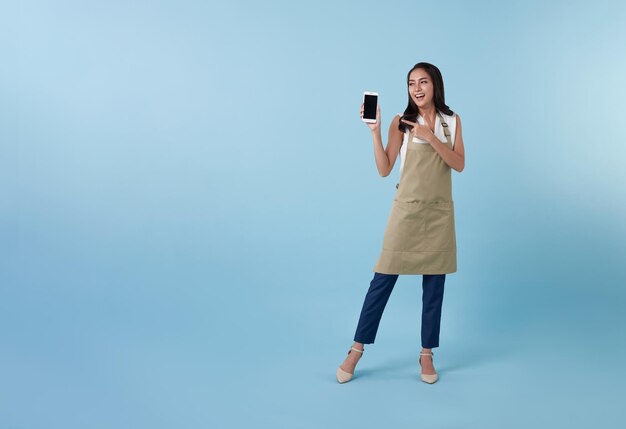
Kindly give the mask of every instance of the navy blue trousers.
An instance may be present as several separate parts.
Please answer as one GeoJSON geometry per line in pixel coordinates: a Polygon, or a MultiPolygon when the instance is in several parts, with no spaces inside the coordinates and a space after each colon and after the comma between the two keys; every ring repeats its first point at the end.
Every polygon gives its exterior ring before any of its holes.
{"type": "MultiPolygon", "coordinates": [[[[381,318],[385,307],[398,278],[399,274],[384,274],[375,272],[364,301],[355,335],[354,341],[365,344],[370,344],[374,342],[381,318]]],[[[423,348],[432,348],[439,347],[439,340],[441,313],[444,290],[445,274],[429,275],[424,273],[422,284],[422,298],[421,342],[423,348]]]]}

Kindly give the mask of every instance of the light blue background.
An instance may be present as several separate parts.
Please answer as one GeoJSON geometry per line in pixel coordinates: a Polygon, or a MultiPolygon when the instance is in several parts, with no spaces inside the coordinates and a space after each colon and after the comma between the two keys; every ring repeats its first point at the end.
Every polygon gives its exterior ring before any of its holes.
{"type": "Polygon", "coordinates": [[[0,132],[1,150],[0,428],[217,428],[426,427],[437,428],[618,427],[624,420],[626,340],[624,335],[626,207],[623,124],[626,111],[626,7],[620,2],[523,1],[371,2],[27,1],[3,2],[0,18],[0,132]],[[375,344],[367,346],[353,382],[338,385],[334,372],[347,353],[380,248],[400,165],[385,179],[377,174],[369,129],[358,118],[363,90],[380,91],[384,145],[391,117],[406,108],[406,73],[418,61],[432,62],[444,73],[447,104],[463,118],[466,170],[453,174],[459,272],[447,276],[440,345],[433,360],[441,378],[432,386],[419,381],[421,276],[401,276],[387,306],[375,344]]]}

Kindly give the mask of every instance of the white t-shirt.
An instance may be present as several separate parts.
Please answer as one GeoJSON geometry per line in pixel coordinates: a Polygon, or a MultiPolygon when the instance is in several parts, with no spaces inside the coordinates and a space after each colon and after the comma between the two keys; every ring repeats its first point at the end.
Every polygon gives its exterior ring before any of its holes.
{"type": "MultiPolygon", "coordinates": [[[[440,112],[447,124],[451,135],[450,137],[454,149],[456,125],[456,112],[451,116],[444,113],[440,112]]],[[[402,145],[400,149],[400,175],[404,164],[404,160],[406,156],[406,149],[410,131],[407,129],[404,134],[402,145]]],[[[447,141],[438,115],[436,117],[434,134],[440,141],[445,142],[447,141]]],[[[415,137],[413,139],[413,144],[430,144],[426,141],[415,137]]],[[[425,125],[426,123],[424,118],[419,113],[417,119],[419,124],[425,125]]],[[[403,116],[399,112],[398,115],[403,116]]]]}

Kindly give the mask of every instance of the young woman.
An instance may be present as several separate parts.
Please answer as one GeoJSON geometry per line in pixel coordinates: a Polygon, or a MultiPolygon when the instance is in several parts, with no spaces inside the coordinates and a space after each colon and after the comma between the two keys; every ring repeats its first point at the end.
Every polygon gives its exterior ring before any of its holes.
{"type": "MultiPolygon", "coordinates": [[[[390,213],[380,256],[374,268],[374,275],[364,301],[352,346],[345,360],[337,370],[336,376],[340,384],[351,380],[357,363],[363,353],[364,345],[373,343],[387,301],[400,274],[423,274],[421,335],[422,349],[419,360],[422,381],[433,384],[439,378],[433,366],[432,349],[439,346],[440,320],[446,274],[457,271],[456,241],[451,183],[451,169],[461,172],[464,168],[465,160],[460,118],[445,103],[443,79],[439,69],[431,64],[422,62],[415,65],[407,74],[408,105],[403,115],[396,115],[390,125],[387,148],[383,148],[380,129],[380,104],[378,108],[376,124],[366,123],[372,132],[376,164],[381,177],[389,176],[399,153],[401,157],[400,180],[390,213]]],[[[361,104],[361,118],[365,108],[361,104]]]]}

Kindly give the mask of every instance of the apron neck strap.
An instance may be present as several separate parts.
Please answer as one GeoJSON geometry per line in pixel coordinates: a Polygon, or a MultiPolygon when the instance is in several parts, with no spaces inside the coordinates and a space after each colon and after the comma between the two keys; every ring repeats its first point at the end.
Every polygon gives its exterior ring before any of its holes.
{"type": "Polygon", "coordinates": [[[440,119],[441,124],[443,128],[446,139],[448,144],[452,145],[451,138],[451,134],[448,125],[443,117],[439,111],[437,113],[440,119]]]}

